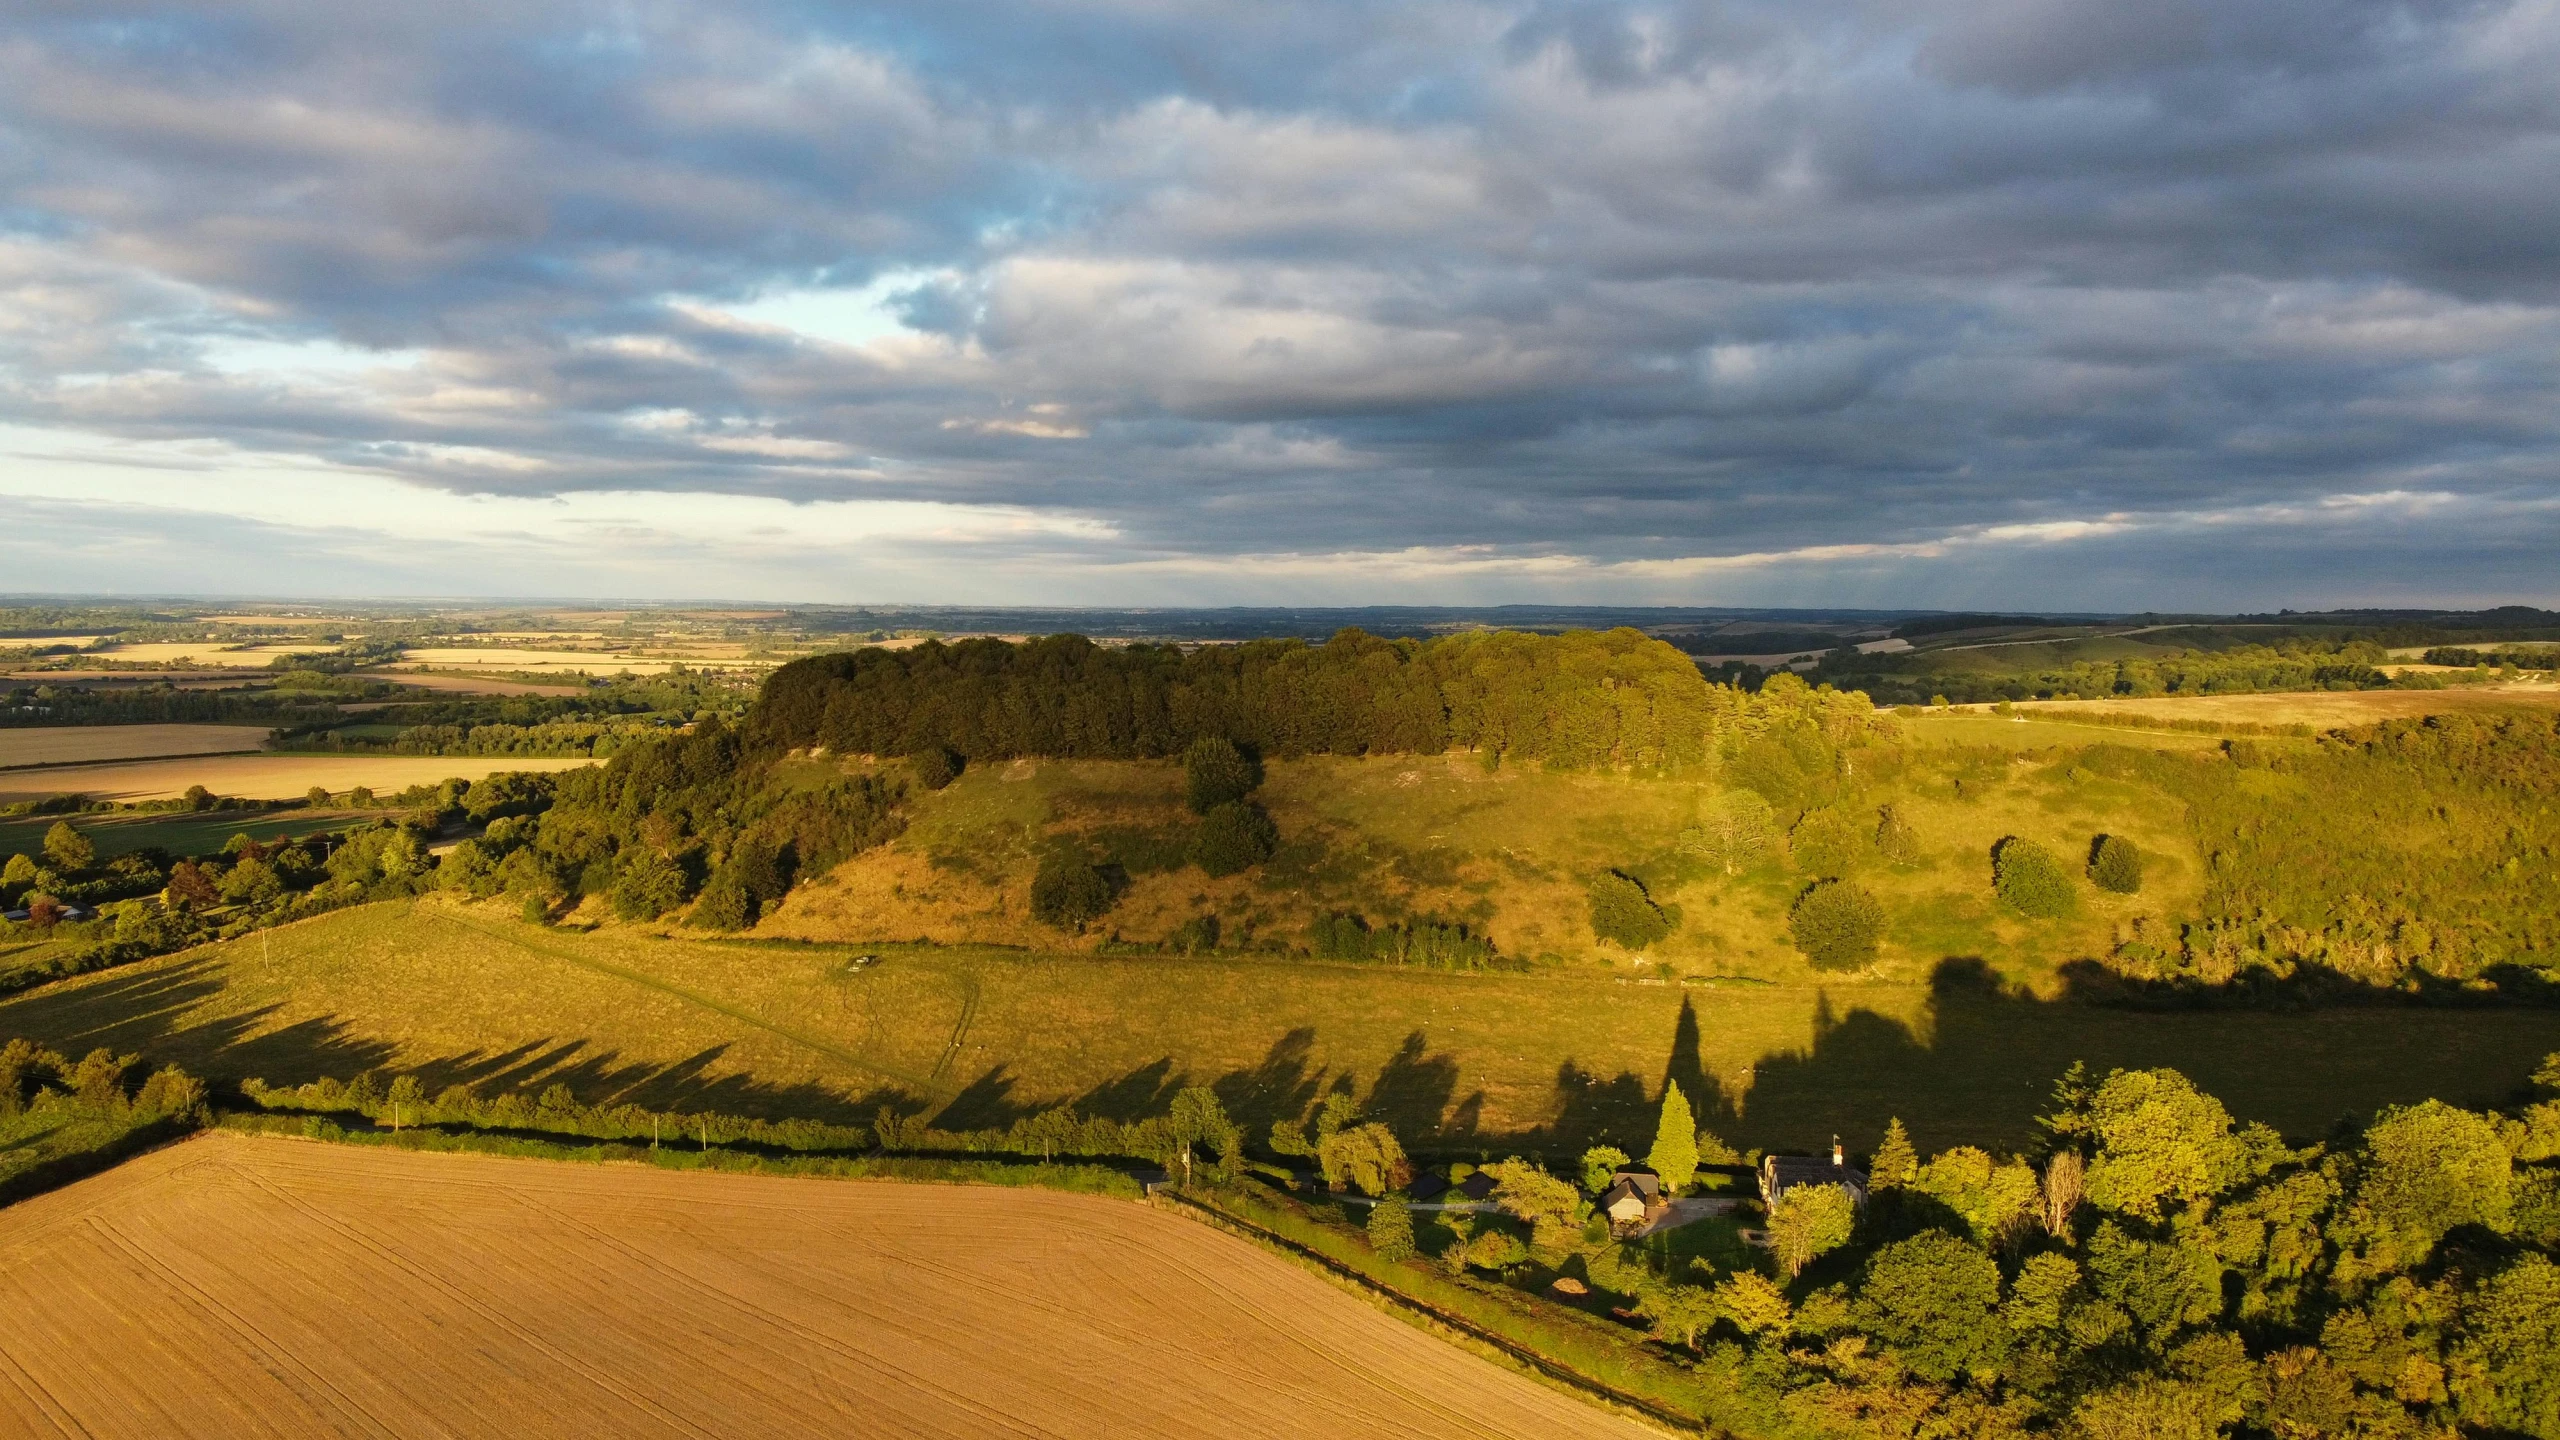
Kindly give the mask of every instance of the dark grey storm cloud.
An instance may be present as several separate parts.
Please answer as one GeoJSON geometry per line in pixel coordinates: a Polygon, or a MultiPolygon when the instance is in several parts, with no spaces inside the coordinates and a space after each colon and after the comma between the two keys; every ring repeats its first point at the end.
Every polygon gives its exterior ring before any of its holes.
{"type": "Polygon", "coordinates": [[[1318,586],[1620,584],[1665,599],[1690,586],[1864,585],[1875,602],[2196,604],[2287,598],[2553,598],[2560,486],[2560,12],[2547,1],[1904,0],[1890,3],[900,4],[83,4],[12,5],[0,18],[0,422],[139,445],[210,445],[461,494],[530,497],[637,491],[981,507],[1055,518],[1036,563],[1190,577],[1204,599],[1259,563],[1318,586]]]}

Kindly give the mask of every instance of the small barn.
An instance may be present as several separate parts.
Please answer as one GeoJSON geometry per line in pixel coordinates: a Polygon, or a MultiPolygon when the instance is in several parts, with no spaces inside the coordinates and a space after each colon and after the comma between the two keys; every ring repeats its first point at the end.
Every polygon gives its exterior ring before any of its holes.
{"type": "Polygon", "coordinates": [[[1653,1208],[1647,1197],[1628,1181],[1623,1179],[1614,1183],[1602,1193],[1597,1203],[1599,1209],[1615,1227],[1641,1223],[1653,1208]]]}

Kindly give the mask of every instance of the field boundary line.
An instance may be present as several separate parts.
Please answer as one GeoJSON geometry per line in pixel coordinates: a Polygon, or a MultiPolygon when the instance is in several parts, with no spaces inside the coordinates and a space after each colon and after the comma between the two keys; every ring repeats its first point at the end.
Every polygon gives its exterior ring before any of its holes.
{"type": "Polygon", "coordinates": [[[1588,1400],[1683,1434],[1726,1438],[1727,1433],[1680,1415],[1660,1404],[1586,1375],[1527,1346],[1485,1328],[1468,1319],[1388,1286],[1330,1256],[1242,1217],[1168,1189],[1158,1191],[1150,1198],[1168,1201],[1197,1220],[1279,1250],[1433,1331],[1446,1332],[1485,1347],[1588,1400]]]}
{"type": "Polygon", "coordinates": [[[883,1076],[931,1095],[949,1088],[938,1079],[922,1079],[862,1057],[832,1044],[776,1024],[728,1003],[614,964],[524,940],[448,914],[436,913],[434,917],[494,940],[653,990],[718,1013],[869,1075],[883,1076]]]}

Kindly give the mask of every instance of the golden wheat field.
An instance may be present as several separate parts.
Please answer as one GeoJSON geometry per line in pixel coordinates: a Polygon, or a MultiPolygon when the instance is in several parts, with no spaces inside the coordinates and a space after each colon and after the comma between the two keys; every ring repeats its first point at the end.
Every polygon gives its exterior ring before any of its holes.
{"type": "Polygon", "coordinates": [[[705,1174],[368,1149],[210,1134],[0,1213],[0,1432],[100,1437],[524,1434],[571,1436],[1261,1436],[1602,1437],[1653,1433],[1451,1346],[1240,1240],[1142,1204],[1042,1191],[705,1174]]]}
{"type": "Polygon", "coordinates": [[[549,650],[489,647],[414,648],[402,652],[402,663],[452,670],[489,670],[509,672],[611,675],[625,671],[637,675],[659,675],[678,662],[664,659],[644,659],[620,650],[549,650]]]}
{"type": "Polygon", "coordinates": [[[140,725],[0,728],[0,769],[33,766],[256,751],[263,747],[268,729],[263,726],[200,724],[150,724],[140,725]]]}
{"type": "Polygon", "coordinates": [[[176,798],[199,783],[220,796],[254,799],[300,798],[315,784],[338,792],[362,785],[384,794],[453,777],[475,779],[497,771],[550,771],[594,763],[585,759],[509,757],[435,757],[263,754],[84,765],[0,773],[0,803],[76,792],[98,800],[124,802],[176,798]]]}

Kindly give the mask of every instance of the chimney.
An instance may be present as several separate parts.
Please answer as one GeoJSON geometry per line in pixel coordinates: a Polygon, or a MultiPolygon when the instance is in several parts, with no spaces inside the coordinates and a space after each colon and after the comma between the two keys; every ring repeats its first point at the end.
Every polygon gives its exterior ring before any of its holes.
{"type": "Polygon", "coordinates": [[[1837,1136],[1835,1135],[1832,1148],[1832,1162],[1835,1167],[1845,1165],[1845,1160],[1843,1149],[1837,1136]]]}

